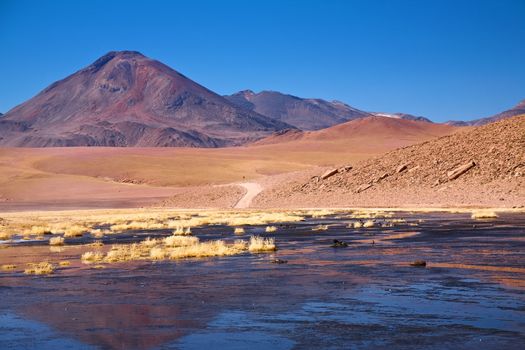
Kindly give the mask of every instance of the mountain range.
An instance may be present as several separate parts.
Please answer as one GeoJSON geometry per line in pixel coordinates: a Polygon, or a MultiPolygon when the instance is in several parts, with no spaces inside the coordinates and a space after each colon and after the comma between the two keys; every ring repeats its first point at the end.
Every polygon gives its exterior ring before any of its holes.
{"type": "Polygon", "coordinates": [[[256,93],[250,90],[245,90],[225,97],[234,104],[247,109],[294,126],[302,130],[317,130],[325,128],[351,120],[373,116],[371,113],[359,110],[339,101],[327,101],[320,99],[302,98],[274,91],[263,91],[256,93]]]}
{"type": "MultiPolygon", "coordinates": [[[[15,147],[94,146],[177,147],[220,147],[247,144],[274,134],[293,134],[294,130],[311,131],[323,129],[358,119],[374,117],[384,117],[432,123],[428,118],[402,113],[367,112],[338,101],[330,101],[314,98],[303,98],[274,91],[262,91],[258,93],[246,90],[225,96],[220,96],[160,62],[149,58],[136,51],[114,51],[106,54],[87,67],[51,85],[32,98],[0,116],[0,146],[15,147]]],[[[453,126],[480,125],[519,114],[525,113],[525,100],[513,108],[491,117],[465,122],[447,122],[453,126]]]]}
{"type": "Polygon", "coordinates": [[[510,109],[489,117],[481,118],[469,121],[450,121],[446,123],[450,125],[461,126],[479,126],[487,124],[498,121],[502,119],[508,118],[519,115],[525,114],[525,100],[523,100],[517,104],[517,105],[510,109]]]}
{"type": "Polygon", "coordinates": [[[34,97],[9,111],[0,120],[0,146],[44,147],[53,146],[170,146],[215,147],[240,144],[257,139],[277,131],[293,127],[285,123],[239,107],[167,66],[133,51],[108,53],[87,67],[51,85],[34,97]]]}

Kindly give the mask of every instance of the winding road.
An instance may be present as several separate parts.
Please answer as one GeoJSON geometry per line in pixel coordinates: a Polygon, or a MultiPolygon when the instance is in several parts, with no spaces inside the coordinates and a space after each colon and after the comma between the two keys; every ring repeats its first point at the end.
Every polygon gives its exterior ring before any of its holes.
{"type": "Polygon", "coordinates": [[[247,182],[248,183],[239,183],[238,185],[242,187],[246,190],[246,192],[239,200],[235,205],[234,208],[241,209],[250,207],[251,204],[253,199],[263,190],[263,188],[260,184],[247,182]]]}

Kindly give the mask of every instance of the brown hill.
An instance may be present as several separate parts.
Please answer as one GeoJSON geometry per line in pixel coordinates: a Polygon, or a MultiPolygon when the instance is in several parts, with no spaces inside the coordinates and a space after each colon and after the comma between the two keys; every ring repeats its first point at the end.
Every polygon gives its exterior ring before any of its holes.
{"type": "MultiPolygon", "coordinates": [[[[388,118],[372,118],[349,122],[362,127],[355,128],[344,125],[334,127],[334,135],[327,137],[331,129],[311,133],[303,140],[272,144],[235,147],[208,148],[74,147],[38,148],[0,148],[0,209],[7,210],[34,208],[124,207],[163,203],[166,197],[175,196],[173,200],[168,201],[169,205],[192,207],[222,207],[237,201],[243,190],[235,186],[215,186],[247,181],[281,181],[282,177],[287,178],[289,173],[344,163],[353,163],[399,147],[413,144],[429,138],[438,133],[456,131],[454,127],[446,126],[442,130],[434,124],[392,120],[388,118]],[[346,128],[359,131],[345,135],[341,130],[346,128]],[[381,134],[375,131],[380,125],[386,131],[381,134]],[[404,135],[400,130],[407,131],[404,135]]],[[[288,131],[293,134],[304,135],[297,131],[288,131]]]]}
{"type": "Polygon", "coordinates": [[[109,52],[89,66],[60,81],[56,82],[31,99],[7,112],[0,121],[0,146],[48,147],[53,146],[172,146],[213,147],[238,144],[259,138],[290,126],[284,123],[241,108],[191,80],[160,62],[147,58],[136,51],[109,52]]]}
{"type": "Polygon", "coordinates": [[[364,145],[372,147],[378,144],[384,144],[390,142],[396,143],[399,146],[405,146],[411,143],[418,142],[432,138],[449,134],[457,130],[455,127],[449,125],[402,119],[378,116],[373,116],[350,121],[324,129],[315,131],[283,130],[253,143],[253,145],[263,145],[294,142],[299,143],[322,141],[337,142],[348,142],[352,140],[360,140],[364,145]]]}
{"type": "Polygon", "coordinates": [[[351,170],[346,168],[325,179],[319,177],[320,173],[315,174],[311,172],[303,173],[285,184],[278,185],[259,196],[256,200],[257,206],[386,206],[495,206],[508,207],[525,205],[525,116],[519,116],[487,125],[461,131],[454,134],[397,150],[354,164],[351,170]]]}
{"type": "Polygon", "coordinates": [[[302,98],[274,91],[264,91],[256,93],[250,90],[245,90],[225,97],[233,103],[243,108],[248,109],[269,117],[292,125],[302,130],[316,130],[325,128],[351,120],[370,116],[373,114],[359,110],[341,102],[335,101],[330,102],[320,99],[302,98]]]}

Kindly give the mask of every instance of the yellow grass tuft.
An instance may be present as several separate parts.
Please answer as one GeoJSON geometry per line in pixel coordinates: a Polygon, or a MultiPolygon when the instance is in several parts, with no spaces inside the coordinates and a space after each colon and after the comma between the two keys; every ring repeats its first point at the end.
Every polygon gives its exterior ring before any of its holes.
{"type": "Polygon", "coordinates": [[[324,231],[329,229],[328,225],[318,225],[314,227],[313,226],[312,231],[324,231]]]}
{"type": "Polygon", "coordinates": [[[266,238],[255,236],[251,236],[250,238],[250,242],[248,248],[249,252],[254,252],[275,251],[276,249],[275,242],[274,238],[266,238]]]}
{"type": "Polygon", "coordinates": [[[59,264],[59,266],[66,267],[66,266],[70,266],[70,262],[68,261],[60,261],[59,264]]]}
{"type": "Polygon", "coordinates": [[[192,234],[191,229],[191,227],[187,227],[186,230],[183,226],[179,226],[173,231],[173,235],[190,235],[192,234]]]}
{"type": "Polygon", "coordinates": [[[171,250],[170,255],[170,259],[194,258],[198,258],[220,256],[229,256],[238,254],[242,253],[243,249],[245,245],[238,243],[232,245],[228,245],[223,241],[217,240],[215,241],[210,241],[182,247],[178,247],[171,250]]]}
{"type": "Polygon", "coordinates": [[[114,245],[110,251],[106,255],[104,259],[105,262],[122,262],[127,261],[138,260],[146,256],[149,252],[147,248],[143,245],[134,243],[130,245],[114,245]]]}
{"type": "Polygon", "coordinates": [[[59,236],[54,236],[56,237],[51,237],[49,240],[49,245],[54,246],[59,246],[64,245],[64,241],[65,241],[63,237],[59,236]]]}
{"type": "Polygon", "coordinates": [[[496,218],[498,217],[497,213],[491,210],[476,210],[478,211],[473,211],[471,217],[473,219],[489,219],[496,218]]]}
{"type": "Polygon", "coordinates": [[[312,210],[307,212],[306,214],[311,216],[313,218],[323,218],[329,215],[335,215],[336,213],[336,211],[324,209],[320,209],[322,210],[312,210]]]}
{"type": "Polygon", "coordinates": [[[368,220],[364,222],[363,227],[365,228],[369,228],[374,226],[374,221],[372,220],[368,220]]]}
{"type": "Polygon", "coordinates": [[[191,237],[181,236],[171,235],[173,236],[166,237],[164,240],[164,244],[169,247],[177,247],[194,245],[198,243],[199,242],[199,238],[195,237],[191,237]]]}
{"type": "Polygon", "coordinates": [[[246,250],[248,246],[248,244],[245,240],[237,239],[239,240],[235,240],[233,244],[233,248],[237,250],[242,251],[246,250]]]}
{"type": "Polygon", "coordinates": [[[96,247],[100,247],[104,246],[103,242],[99,240],[97,240],[89,244],[87,244],[87,246],[96,247]]]}
{"type": "Polygon", "coordinates": [[[359,221],[357,221],[353,223],[353,227],[356,228],[360,228],[364,225],[359,221]]]}
{"type": "Polygon", "coordinates": [[[0,240],[8,240],[10,238],[10,234],[9,234],[6,232],[2,231],[1,233],[0,231],[0,240]]]}
{"type": "Polygon", "coordinates": [[[277,231],[277,227],[275,226],[268,226],[265,228],[265,232],[268,233],[275,232],[277,231]]]}
{"type": "Polygon", "coordinates": [[[17,268],[17,266],[12,264],[4,264],[6,265],[2,265],[1,268],[3,270],[12,270],[17,268]]]}
{"type": "Polygon", "coordinates": [[[103,238],[104,236],[104,232],[100,229],[92,229],[90,232],[93,237],[98,238],[103,238]]]}
{"type": "Polygon", "coordinates": [[[149,237],[147,237],[146,240],[145,240],[140,243],[146,247],[150,248],[154,247],[159,244],[161,243],[161,241],[157,239],[152,239],[149,237]]]}
{"type": "Polygon", "coordinates": [[[84,232],[90,231],[91,230],[87,227],[78,225],[74,225],[67,228],[64,233],[64,237],[78,237],[82,236],[84,232]]]}
{"type": "Polygon", "coordinates": [[[245,233],[245,232],[244,228],[240,227],[236,227],[234,230],[234,234],[240,235],[245,233]]]}
{"type": "Polygon", "coordinates": [[[32,274],[37,275],[52,274],[54,271],[54,266],[48,262],[42,262],[40,263],[29,263],[28,266],[24,271],[25,274],[32,274]]]}
{"type": "Polygon", "coordinates": [[[146,219],[145,221],[137,220],[132,221],[128,223],[122,223],[114,224],[110,226],[110,230],[114,232],[122,232],[130,230],[154,230],[163,229],[167,226],[158,222],[154,219],[146,219]]]}
{"type": "Polygon", "coordinates": [[[82,254],[81,258],[82,262],[86,264],[90,264],[98,262],[100,262],[104,259],[104,255],[102,253],[98,252],[89,251],[82,254]]]}
{"type": "Polygon", "coordinates": [[[37,235],[51,234],[51,228],[43,226],[32,226],[30,232],[30,234],[37,235]]]}
{"type": "Polygon", "coordinates": [[[161,247],[153,247],[152,249],[151,247],[150,253],[149,255],[152,260],[164,260],[167,254],[166,250],[161,247]]]}

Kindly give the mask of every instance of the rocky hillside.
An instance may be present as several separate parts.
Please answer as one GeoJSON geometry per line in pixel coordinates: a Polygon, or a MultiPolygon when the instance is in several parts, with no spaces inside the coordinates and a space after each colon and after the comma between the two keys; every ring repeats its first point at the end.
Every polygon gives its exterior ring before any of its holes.
{"type": "Polygon", "coordinates": [[[357,164],[343,164],[338,168],[328,169],[323,173],[308,173],[300,174],[285,184],[277,185],[257,198],[258,206],[287,206],[291,205],[314,206],[422,206],[486,206],[509,207],[525,205],[525,116],[518,116],[483,126],[472,128],[447,136],[390,152],[357,164]]]}
{"type": "Polygon", "coordinates": [[[51,146],[171,146],[214,147],[240,144],[263,137],[276,131],[292,127],[285,123],[261,115],[255,112],[241,108],[163,64],[132,51],[109,52],[87,67],[60,81],[54,83],[33,98],[7,112],[0,121],[0,146],[46,147],[51,146]]]}

